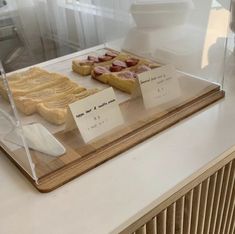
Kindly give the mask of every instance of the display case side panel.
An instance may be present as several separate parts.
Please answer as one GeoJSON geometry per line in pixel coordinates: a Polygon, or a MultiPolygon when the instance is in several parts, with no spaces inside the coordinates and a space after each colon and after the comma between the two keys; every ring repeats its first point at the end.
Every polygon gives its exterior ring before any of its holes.
{"type": "MultiPolygon", "coordinates": [[[[25,135],[18,112],[15,105],[14,98],[12,94],[11,87],[12,82],[18,82],[9,80],[6,75],[3,67],[1,63],[0,64],[0,120],[0,146],[19,167],[21,167],[37,184],[37,177],[34,169],[35,167],[29,151],[28,144],[27,139],[26,141],[25,135]]],[[[17,77],[16,75],[10,78],[14,79],[17,77]]]]}

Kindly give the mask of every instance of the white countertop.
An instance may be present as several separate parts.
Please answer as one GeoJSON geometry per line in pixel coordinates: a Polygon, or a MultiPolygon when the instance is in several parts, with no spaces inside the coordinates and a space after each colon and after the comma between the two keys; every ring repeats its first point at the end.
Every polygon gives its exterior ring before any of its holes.
{"type": "Polygon", "coordinates": [[[226,75],[226,98],[214,104],[133,148],[76,179],[62,187],[48,194],[40,194],[0,151],[0,234],[40,234],[44,233],[57,234],[98,234],[115,233],[123,229],[126,225],[130,224],[156,205],[158,198],[224,152],[235,144],[235,110],[234,106],[235,100],[235,70],[233,66],[235,59],[232,55],[229,59],[229,64],[226,75]]]}

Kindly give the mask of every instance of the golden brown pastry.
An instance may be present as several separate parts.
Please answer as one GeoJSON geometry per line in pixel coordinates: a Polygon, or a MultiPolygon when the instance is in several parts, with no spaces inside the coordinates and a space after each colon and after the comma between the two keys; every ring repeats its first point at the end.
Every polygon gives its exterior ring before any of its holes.
{"type": "Polygon", "coordinates": [[[40,115],[49,122],[53,124],[60,125],[65,123],[67,115],[68,105],[74,102],[84,98],[98,92],[98,90],[96,89],[88,89],[90,90],[83,91],[77,94],[71,94],[60,97],[54,100],[49,101],[40,103],[37,106],[37,110],[40,115]]]}
{"type": "Polygon", "coordinates": [[[73,62],[72,60],[72,69],[74,72],[79,74],[83,76],[86,76],[91,74],[92,68],[94,64],[93,62],[87,61],[74,60],[73,62]]]}
{"type": "MultiPolygon", "coordinates": [[[[48,75],[49,73],[47,71],[37,67],[34,67],[27,70],[26,71],[13,73],[12,75],[7,76],[8,81],[10,88],[18,83],[19,83],[23,82],[28,79],[32,79],[43,76],[44,75],[48,75]]],[[[8,100],[7,96],[7,92],[3,83],[4,82],[0,82],[0,93],[4,98],[8,100]]]]}
{"type": "Polygon", "coordinates": [[[92,71],[95,66],[106,66],[112,64],[113,61],[116,60],[120,60],[124,61],[125,60],[130,56],[124,53],[120,53],[115,51],[110,51],[112,50],[108,51],[103,55],[99,56],[97,55],[88,55],[86,59],[76,59],[72,61],[72,70],[77,73],[83,76],[91,75],[92,71]]]}
{"type": "Polygon", "coordinates": [[[39,91],[29,93],[23,96],[16,96],[15,99],[15,103],[18,109],[23,113],[27,115],[30,115],[36,112],[37,108],[37,104],[46,101],[54,100],[62,96],[65,96],[69,94],[79,93],[86,90],[85,88],[80,86],[74,82],[73,82],[69,80],[65,80],[49,88],[44,89],[39,91]]]}
{"type": "Polygon", "coordinates": [[[67,77],[56,73],[47,73],[49,74],[45,74],[34,77],[29,79],[25,79],[21,81],[12,83],[10,85],[11,90],[14,97],[18,96],[22,96],[27,94],[33,92],[39,91],[53,86],[62,82],[66,80],[70,80],[67,77]]]}
{"type": "Polygon", "coordinates": [[[160,65],[151,61],[148,60],[135,57],[128,57],[125,61],[119,60],[114,60],[111,64],[104,66],[94,66],[94,67],[91,74],[93,78],[120,90],[131,94],[135,89],[137,86],[137,76],[141,73],[155,68],[160,67],[160,65]]]}
{"type": "Polygon", "coordinates": [[[137,78],[136,74],[130,71],[125,71],[117,73],[112,73],[109,77],[108,84],[113,87],[130,94],[135,90],[137,84],[136,82],[136,78],[137,78]]]}
{"type": "Polygon", "coordinates": [[[39,76],[49,74],[49,72],[45,70],[38,67],[33,67],[25,71],[19,72],[14,73],[8,76],[7,76],[9,83],[12,83],[22,81],[25,79],[29,79],[39,76]]]}

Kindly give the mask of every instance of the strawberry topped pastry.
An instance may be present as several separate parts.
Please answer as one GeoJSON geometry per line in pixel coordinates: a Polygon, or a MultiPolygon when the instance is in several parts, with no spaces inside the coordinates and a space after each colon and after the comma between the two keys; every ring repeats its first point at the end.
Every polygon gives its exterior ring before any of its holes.
{"type": "Polygon", "coordinates": [[[135,88],[137,83],[137,79],[138,75],[144,72],[150,71],[150,70],[155,68],[160,67],[160,65],[150,60],[144,59],[127,53],[112,51],[114,50],[108,50],[102,55],[89,55],[86,59],[82,60],[73,60],[73,70],[81,75],[91,75],[92,78],[101,82],[107,84],[120,90],[128,93],[132,93],[135,88]]]}
{"type": "Polygon", "coordinates": [[[103,83],[107,84],[108,82],[110,71],[107,67],[97,66],[96,65],[92,71],[91,76],[95,79],[103,83]]]}
{"type": "Polygon", "coordinates": [[[95,66],[92,72],[92,78],[93,78],[104,83],[116,88],[120,90],[128,93],[132,93],[136,87],[138,74],[140,74],[144,72],[149,71],[154,68],[158,67],[161,65],[154,63],[152,63],[152,61],[143,60],[133,57],[128,56],[130,57],[128,59],[122,60],[115,59],[111,64],[101,67],[103,66],[95,66]]]}
{"type": "Polygon", "coordinates": [[[87,58],[87,60],[93,62],[94,63],[98,63],[99,62],[99,58],[96,56],[89,55],[87,58]]]}
{"type": "Polygon", "coordinates": [[[108,51],[104,54],[107,56],[112,57],[112,59],[117,57],[119,54],[119,52],[113,51],[108,51]]]}
{"type": "Polygon", "coordinates": [[[125,61],[127,67],[131,67],[137,65],[138,64],[140,60],[136,58],[130,58],[125,61]]]}
{"type": "Polygon", "coordinates": [[[123,61],[118,60],[114,60],[112,63],[112,64],[109,69],[111,72],[118,72],[126,68],[127,68],[127,66],[125,62],[123,61]]]}
{"type": "Polygon", "coordinates": [[[86,76],[91,74],[92,68],[96,62],[95,60],[85,59],[81,60],[73,60],[72,63],[72,70],[77,73],[83,76],[86,76]]]}
{"type": "Polygon", "coordinates": [[[103,66],[107,63],[111,62],[111,64],[113,60],[118,57],[120,53],[119,52],[111,51],[112,50],[108,51],[105,54],[101,55],[88,55],[87,58],[83,59],[76,59],[72,61],[72,70],[77,73],[83,76],[87,76],[91,74],[92,70],[95,65],[103,65],[103,66]]]}
{"type": "Polygon", "coordinates": [[[109,73],[108,84],[111,86],[116,88],[120,90],[131,94],[135,89],[137,84],[138,73],[139,74],[140,74],[147,71],[150,71],[151,69],[148,65],[142,64],[140,62],[140,64],[132,66],[122,70],[122,71],[114,73],[113,72],[109,73]]]}
{"type": "Polygon", "coordinates": [[[98,57],[99,62],[107,62],[112,60],[113,58],[109,56],[105,55],[101,56],[98,57]]]}
{"type": "Polygon", "coordinates": [[[138,74],[148,71],[152,70],[151,69],[149,66],[145,65],[142,65],[138,66],[135,70],[136,73],[138,74]]]}

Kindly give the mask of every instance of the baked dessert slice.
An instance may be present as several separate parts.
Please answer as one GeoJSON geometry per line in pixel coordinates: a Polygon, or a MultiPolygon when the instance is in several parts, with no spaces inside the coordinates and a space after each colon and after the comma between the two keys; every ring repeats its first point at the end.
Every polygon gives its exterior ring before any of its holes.
{"type": "MultiPolygon", "coordinates": [[[[124,59],[124,61],[117,58],[112,61],[111,63],[107,64],[100,66],[102,65],[97,66],[99,65],[94,66],[91,73],[92,78],[93,78],[104,83],[108,84],[109,76],[113,74],[110,73],[114,73],[119,72],[128,68],[128,67],[136,65],[139,61],[136,60],[133,64],[128,63],[128,66],[126,62],[125,63],[125,59],[126,60],[130,61],[129,57],[125,55],[126,56],[121,58],[124,59]]],[[[122,55],[124,55],[123,53],[122,55]]]]}
{"type": "Polygon", "coordinates": [[[43,75],[49,74],[49,72],[41,68],[37,67],[32,67],[34,68],[31,68],[25,71],[13,73],[12,75],[7,76],[9,84],[10,83],[19,82],[24,80],[25,79],[30,79],[38,76],[43,75]]]}
{"type": "Polygon", "coordinates": [[[131,94],[135,89],[137,84],[137,77],[140,73],[162,66],[149,60],[148,60],[135,57],[131,56],[133,57],[129,57],[125,60],[124,61],[115,59],[111,64],[104,66],[95,66],[93,69],[91,74],[92,78],[102,82],[120,90],[131,94]]]}
{"type": "Polygon", "coordinates": [[[127,59],[129,56],[128,54],[116,52],[117,51],[110,51],[112,50],[108,51],[103,55],[100,56],[96,55],[90,55],[85,59],[76,59],[72,61],[72,67],[73,71],[83,76],[91,75],[92,71],[95,66],[106,66],[112,64],[113,61],[115,60],[119,60],[123,61],[127,59]]]}
{"type": "Polygon", "coordinates": [[[108,84],[113,87],[125,92],[132,94],[137,87],[137,81],[138,75],[144,72],[149,71],[160,66],[161,65],[153,63],[146,65],[144,64],[146,63],[138,63],[138,65],[133,67],[130,69],[115,73],[111,73],[109,76],[108,84]]]}
{"type": "Polygon", "coordinates": [[[93,55],[88,55],[86,59],[76,59],[72,61],[72,67],[73,71],[83,76],[86,76],[91,74],[93,66],[95,66],[95,64],[100,64],[102,63],[103,65],[108,62],[110,61],[118,55],[113,53],[112,56],[111,56],[106,53],[106,54],[101,56],[93,55]]]}
{"type": "Polygon", "coordinates": [[[68,109],[68,105],[74,102],[84,98],[98,92],[98,89],[90,89],[81,92],[77,94],[71,94],[62,96],[54,100],[49,101],[40,103],[37,106],[37,112],[45,119],[49,122],[53,124],[60,125],[65,123],[67,115],[68,109]]]}
{"type": "Polygon", "coordinates": [[[56,73],[48,73],[48,74],[37,76],[29,79],[25,79],[20,82],[15,83],[11,83],[10,86],[12,93],[14,97],[19,96],[25,96],[26,94],[42,90],[53,86],[62,82],[66,80],[70,80],[67,77],[56,73]]]}
{"type": "Polygon", "coordinates": [[[109,76],[111,73],[109,69],[109,67],[105,66],[95,66],[92,70],[91,76],[92,78],[97,80],[103,83],[108,84],[109,76]]]}
{"type": "Polygon", "coordinates": [[[137,78],[137,74],[133,72],[129,71],[121,71],[123,72],[114,73],[110,74],[108,82],[109,85],[124,92],[131,94],[135,89],[137,84],[136,80],[137,78]]]}
{"type": "Polygon", "coordinates": [[[87,60],[76,60],[72,61],[72,69],[74,72],[79,74],[83,76],[86,76],[91,74],[92,68],[94,64],[94,62],[87,60]]]}
{"type": "MultiPolygon", "coordinates": [[[[10,87],[15,84],[23,82],[28,79],[32,79],[38,77],[40,77],[44,75],[48,75],[49,73],[47,71],[37,67],[34,67],[22,72],[17,72],[11,75],[7,76],[10,87]]],[[[3,81],[1,81],[0,84],[0,93],[6,100],[7,98],[7,92],[3,83],[3,81]]]]}
{"type": "Polygon", "coordinates": [[[15,98],[15,102],[16,106],[20,111],[26,115],[30,115],[36,112],[37,108],[37,104],[42,103],[40,102],[50,101],[66,95],[71,94],[79,93],[86,90],[85,88],[69,80],[65,80],[49,88],[44,89],[39,91],[29,93],[23,96],[16,96],[15,98]]]}

